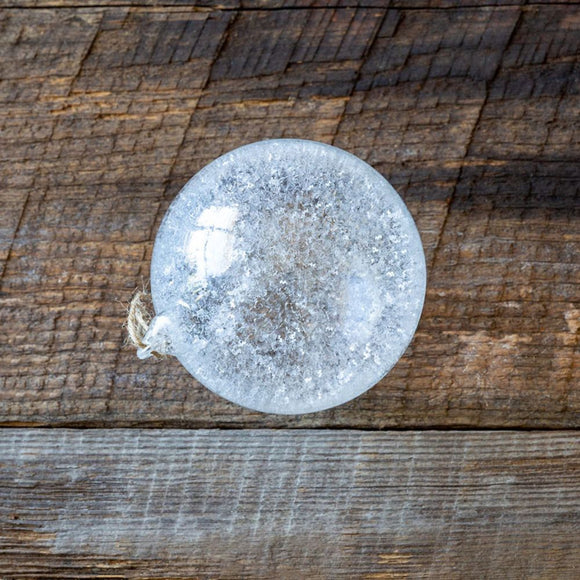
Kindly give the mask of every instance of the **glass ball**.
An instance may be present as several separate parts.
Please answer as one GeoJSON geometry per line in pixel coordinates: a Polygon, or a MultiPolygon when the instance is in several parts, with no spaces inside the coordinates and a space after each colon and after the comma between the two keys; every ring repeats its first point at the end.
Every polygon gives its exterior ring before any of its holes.
{"type": "Polygon", "coordinates": [[[143,357],[153,350],[174,355],[194,377],[213,392],[244,407],[268,413],[297,414],[318,411],[345,403],[371,388],[393,367],[411,341],[420,317],[425,294],[426,268],[420,237],[410,213],[396,191],[377,171],[355,156],[333,146],[305,140],[279,139],[253,143],[229,152],[206,166],[185,185],[166,213],[155,241],[151,272],[152,301],[157,314],[146,335],[143,357]]]}

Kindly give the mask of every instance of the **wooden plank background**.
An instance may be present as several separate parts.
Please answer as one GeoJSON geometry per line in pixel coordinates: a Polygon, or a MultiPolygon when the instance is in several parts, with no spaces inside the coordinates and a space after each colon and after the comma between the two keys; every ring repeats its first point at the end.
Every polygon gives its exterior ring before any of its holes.
{"type": "Polygon", "coordinates": [[[8,522],[0,537],[0,548],[11,560],[3,569],[5,576],[19,578],[24,575],[70,577],[192,577],[233,578],[360,578],[375,579],[424,577],[445,579],[488,578],[576,578],[580,561],[578,552],[580,444],[571,433],[447,432],[398,433],[312,430],[266,430],[194,431],[116,430],[110,431],[28,430],[25,437],[12,428],[0,436],[0,451],[6,463],[0,471],[0,490],[12,491],[0,507],[0,516],[8,522]]]}
{"type": "Polygon", "coordinates": [[[427,9],[420,1],[404,8],[363,7],[258,9],[195,9],[187,7],[115,7],[57,8],[51,3],[25,3],[52,7],[4,9],[1,14],[0,173],[3,206],[0,251],[2,262],[0,323],[7,338],[0,345],[0,421],[4,424],[95,426],[157,425],[199,427],[225,426],[356,427],[364,428],[453,426],[550,428],[578,426],[580,403],[578,384],[579,274],[578,135],[580,10],[572,4],[427,9]],[[332,143],[364,158],[392,181],[412,210],[424,241],[429,267],[429,285],[423,318],[409,353],[377,388],[340,409],[298,418],[276,417],[243,411],[206,391],[175,361],[139,362],[130,349],[123,349],[125,306],[134,288],[147,278],[155,232],[170,201],[190,176],[220,154],[245,143],[269,137],[302,137],[332,143]]]}
{"type": "Polygon", "coordinates": [[[580,566],[579,383],[580,257],[580,4],[566,1],[352,0],[202,0],[194,6],[184,0],[0,0],[0,426],[0,528],[0,578],[492,578],[577,579],[580,566]],[[295,417],[265,415],[242,409],[215,396],[193,380],[176,360],[140,361],[124,343],[126,306],[134,289],[147,279],[155,233],[170,202],[192,174],[222,153],[254,140],[292,136],[331,143],[364,158],[395,185],[415,218],[425,246],[429,280],[424,314],[412,345],[390,374],[366,394],[335,410],[295,417]]]}

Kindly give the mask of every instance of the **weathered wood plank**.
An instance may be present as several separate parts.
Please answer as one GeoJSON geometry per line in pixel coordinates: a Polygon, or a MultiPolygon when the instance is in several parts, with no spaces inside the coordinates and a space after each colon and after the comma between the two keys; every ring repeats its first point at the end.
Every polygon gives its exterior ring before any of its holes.
{"type": "MultiPolygon", "coordinates": [[[[390,0],[386,2],[382,0],[196,0],[195,7],[200,10],[214,9],[231,10],[263,10],[296,9],[356,8],[360,7],[367,8],[403,7],[407,9],[423,8],[440,9],[456,8],[462,6],[462,0],[390,0]]],[[[160,8],[161,9],[186,7],[191,8],[191,0],[75,0],[75,7],[114,7],[123,6],[160,8]]],[[[0,7],[20,9],[25,8],[67,8],[71,4],[66,0],[0,0],[0,7]]],[[[478,6],[521,5],[528,3],[537,3],[533,0],[479,0],[478,6]]],[[[575,0],[537,0],[543,4],[554,2],[563,3],[575,0]]]]}
{"type": "MultiPolygon", "coordinates": [[[[259,10],[299,9],[354,8],[403,8],[408,10],[417,9],[453,9],[458,8],[467,9],[484,7],[563,4],[578,4],[577,0],[478,0],[478,2],[467,3],[463,0],[310,0],[196,0],[195,7],[200,10],[214,9],[231,10],[259,10]]],[[[186,7],[191,8],[191,0],[76,0],[74,4],[78,7],[116,7],[129,5],[133,7],[150,7],[162,9],[186,7]]],[[[0,7],[20,9],[25,8],[65,8],[70,7],[70,2],[66,0],[0,0],[0,7]]]]}
{"type": "Polygon", "coordinates": [[[580,11],[572,5],[420,10],[372,8],[260,10],[200,10],[189,8],[112,8],[0,10],[0,170],[2,214],[0,226],[0,325],[7,339],[0,342],[0,421],[4,424],[223,426],[347,426],[363,428],[453,426],[571,427],[580,425],[578,345],[580,281],[576,264],[580,245],[577,90],[580,11]],[[340,409],[301,418],[267,417],[231,406],[196,384],[176,361],[140,362],[123,344],[124,303],[147,274],[155,231],[172,198],[190,176],[213,158],[243,143],[269,137],[305,137],[336,144],[368,160],[397,186],[416,218],[431,266],[424,317],[408,354],[376,389],[340,409]]]}
{"type": "Polygon", "coordinates": [[[345,431],[135,431],[5,430],[0,433],[0,575],[5,578],[49,577],[358,578],[553,578],[576,579],[580,561],[578,534],[580,523],[580,439],[575,433],[460,432],[382,433],[345,431]]]}

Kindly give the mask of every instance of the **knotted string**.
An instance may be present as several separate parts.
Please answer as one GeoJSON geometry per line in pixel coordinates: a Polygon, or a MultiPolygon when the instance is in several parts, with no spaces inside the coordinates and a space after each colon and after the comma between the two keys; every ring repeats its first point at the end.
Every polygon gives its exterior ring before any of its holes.
{"type": "MultiPolygon", "coordinates": [[[[129,339],[133,346],[138,349],[146,349],[150,346],[143,341],[153,317],[151,313],[152,308],[151,297],[150,293],[144,288],[143,290],[136,290],[130,303],[128,310],[128,315],[126,325],[129,339]]],[[[163,358],[163,355],[151,350],[151,354],[157,358],[163,358]]]]}

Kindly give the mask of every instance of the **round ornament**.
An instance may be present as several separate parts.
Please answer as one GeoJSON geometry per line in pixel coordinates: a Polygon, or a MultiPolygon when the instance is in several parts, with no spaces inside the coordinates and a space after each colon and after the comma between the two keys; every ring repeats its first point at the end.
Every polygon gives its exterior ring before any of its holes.
{"type": "Polygon", "coordinates": [[[421,240],[410,213],[396,191],[377,171],[355,156],[332,146],[305,140],[278,139],[253,143],[229,152],[206,166],[185,185],[166,213],[155,241],[151,272],[151,292],[156,315],[143,339],[142,359],[154,352],[174,355],[196,379],[217,394],[244,407],[269,413],[294,414],[313,412],[340,405],[360,395],[380,380],[400,358],[411,340],[419,320],[425,295],[426,269],[421,240]]]}

